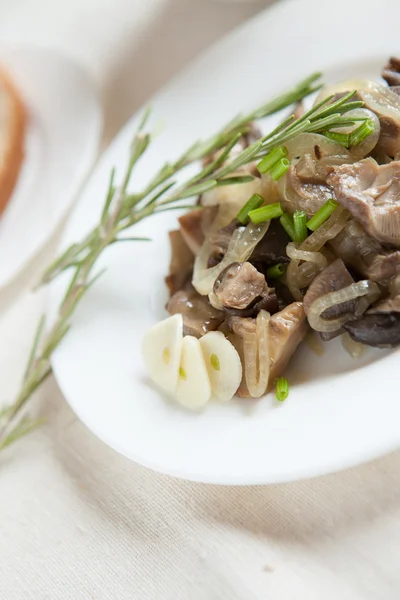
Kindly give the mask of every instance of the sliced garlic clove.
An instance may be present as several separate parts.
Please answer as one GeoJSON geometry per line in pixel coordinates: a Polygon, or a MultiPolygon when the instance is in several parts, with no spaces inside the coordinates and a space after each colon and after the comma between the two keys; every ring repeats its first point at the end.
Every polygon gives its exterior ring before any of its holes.
{"type": "Polygon", "coordinates": [[[211,394],[211,386],[199,340],[192,336],[185,336],[182,342],[182,350],[181,361],[179,369],[179,378],[176,393],[176,398],[179,403],[190,409],[200,409],[210,400],[211,394]]]}
{"type": "Polygon", "coordinates": [[[203,353],[211,385],[213,397],[221,401],[228,401],[234,396],[240,385],[242,377],[242,364],[238,352],[231,343],[221,332],[209,332],[199,340],[203,353]]]}
{"type": "Polygon", "coordinates": [[[154,325],[146,334],[143,340],[142,351],[144,362],[151,379],[161,388],[165,391],[174,394],[177,388],[182,349],[183,321],[181,314],[176,314],[154,325]]]}

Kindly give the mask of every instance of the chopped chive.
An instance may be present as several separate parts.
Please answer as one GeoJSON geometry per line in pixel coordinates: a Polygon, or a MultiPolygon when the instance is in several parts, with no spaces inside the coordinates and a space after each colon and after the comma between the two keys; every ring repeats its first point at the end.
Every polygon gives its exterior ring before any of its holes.
{"type": "Polygon", "coordinates": [[[288,170],[290,166],[290,162],[287,158],[282,158],[279,162],[274,165],[270,171],[270,175],[273,180],[276,181],[282,177],[288,170]]]}
{"type": "Polygon", "coordinates": [[[261,207],[256,209],[249,212],[249,216],[252,222],[256,224],[262,223],[268,220],[274,219],[279,217],[283,215],[283,211],[280,202],[261,207]]]}
{"type": "Polygon", "coordinates": [[[341,133],[337,132],[327,131],[324,134],[324,136],[341,145],[347,148],[350,146],[350,134],[341,133]]]}
{"type": "Polygon", "coordinates": [[[241,209],[237,215],[237,219],[243,224],[247,224],[249,220],[249,212],[254,210],[258,208],[263,204],[264,200],[260,195],[256,193],[249,199],[241,209]]]}
{"type": "Polygon", "coordinates": [[[264,174],[271,170],[271,168],[283,158],[286,158],[288,154],[288,149],[284,146],[280,146],[273,149],[257,164],[257,168],[260,173],[264,174]]]}
{"type": "Polygon", "coordinates": [[[308,235],[307,230],[307,216],[305,212],[300,210],[296,210],[293,217],[295,240],[297,243],[302,243],[306,239],[308,235]]]}
{"type": "Polygon", "coordinates": [[[290,214],[286,213],[284,213],[280,218],[280,222],[283,228],[286,232],[292,241],[295,241],[295,233],[293,220],[290,214]]]}
{"type": "Polygon", "coordinates": [[[370,135],[374,132],[375,128],[374,123],[372,119],[367,119],[355,130],[350,134],[350,146],[355,146],[359,145],[370,135]]]}
{"type": "Polygon", "coordinates": [[[287,379],[283,377],[281,377],[277,379],[275,384],[276,388],[276,399],[281,402],[285,400],[288,396],[289,392],[289,384],[287,379]]]}
{"type": "Polygon", "coordinates": [[[272,266],[267,269],[266,274],[267,279],[277,279],[281,277],[284,273],[285,271],[285,267],[282,263],[278,263],[278,264],[272,266]]]}
{"type": "Polygon", "coordinates": [[[333,199],[329,199],[313,216],[307,223],[307,227],[312,231],[316,231],[331,215],[338,206],[338,202],[334,201],[333,199]]]}
{"type": "Polygon", "coordinates": [[[210,360],[211,365],[215,371],[220,371],[220,363],[219,359],[217,355],[213,353],[212,355],[211,353],[210,360]]]}

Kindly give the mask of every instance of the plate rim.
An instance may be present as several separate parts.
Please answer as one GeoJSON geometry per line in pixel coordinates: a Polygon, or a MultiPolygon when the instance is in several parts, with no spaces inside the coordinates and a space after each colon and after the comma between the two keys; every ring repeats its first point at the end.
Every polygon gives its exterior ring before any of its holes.
{"type": "MultiPolygon", "coordinates": [[[[0,40],[1,62],[10,63],[21,55],[28,60],[30,56],[35,55],[36,60],[51,63],[55,61],[60,65],[66,66],[85,79],[91,94],[91,108],[92,128],[91,135],[85,145],[84,151],[80,156],[72,179],[68,186],[60,190],[60,194],[65,200],[59,203],[60,207],[53,218],[51,224],[46,228],[46,232],[39,235],[35,241],[31,243],[30,248],[17,262],[16,266],[6,274],[1,277],[0,284],[1,291],[18,279],[21,274],[34,263],[36,259],[51,240],[62,224],[67,221],[71,215],[95,164],[98,156],[103,135],[104,115],[98,87],[93,76],[84,65],[62,49],[50,45],[16,41],[0,40]]],[[[20,84],[16,77],[14,82],[18,88],[20,84]]],[[[14,200],[11,195],[10,204],[14,200]]]]}

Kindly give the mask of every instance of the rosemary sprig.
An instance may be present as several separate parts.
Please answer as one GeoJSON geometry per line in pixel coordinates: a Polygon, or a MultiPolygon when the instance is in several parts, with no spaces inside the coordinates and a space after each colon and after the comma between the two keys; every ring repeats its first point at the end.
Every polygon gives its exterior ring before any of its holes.
{"type": "Polygon", "coordinates": [[[144,115],[134,139],[126,171],[119,187],[115,184],[115,169],[111,174],[99,223],[81,242],[71,245],[49,267],[43,277],[43,283],[49,282],[69,268],[72,272],[71,279],[54,322],[48,331],[44,333],[44,318],[40,320],[19,393],[13,403],[0,413],[0,450],[29,432],[37,423],[21,418],[21,412],[32,395],[51,373],[50,357],[70,329],[70,317],[86,292],[102,273],[93,273],[99,257],[108,246],[117,242],[140,239],[133,237],[120,237],[121,232],[153,214],[176,208],[187,208],[181,201],[222,185],[238,184],[251,180],[251,176],[238,173],[239,168],[264,156],[273,148],[304,132],[324,132],[354,123],[345,117],[345,113],[360,105],[352,100],[354,93],[348,94],[334,103],[331,97],[318,104],[296,121],[293,114],[266,136],[250,145],[231,161],[227,161],[233,148],[241,136],[247,132],[252,121],[266,117],[304,98],[319,88],[319,73],[311,76],[286,93],[250,113],[235,118],[208,140],[195,142],[177,161],[163,165],[144,190],[135,194],[129,193],[128,189],[135,166],[150,144],[151,138],[149,134],[143,133],[149,113],[144,115]],[[173,178],[188,165],[220,151],[209,165],[205,166],[195,175],[179,186],[173,178]]]}

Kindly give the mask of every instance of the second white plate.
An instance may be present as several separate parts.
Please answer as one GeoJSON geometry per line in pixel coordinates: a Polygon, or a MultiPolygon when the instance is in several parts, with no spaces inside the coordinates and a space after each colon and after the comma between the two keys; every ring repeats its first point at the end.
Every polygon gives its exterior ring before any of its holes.
{"type": "Polygon", "coordinates": [[[0,262],[0,287],[4,286],[43,246],[67,212],[95,159],[99,148],[102,128],[102,112],[96,90],[86,71],[72,60],[52,50],[26,46],[16,47],[2,46],[0,50],[0,62],[5,65],[22,96],[28,111],[28,124],[25,145],[25,157],[18,181],[7,207],[0,219],[0,254],[3,258],[0,262]]]}

